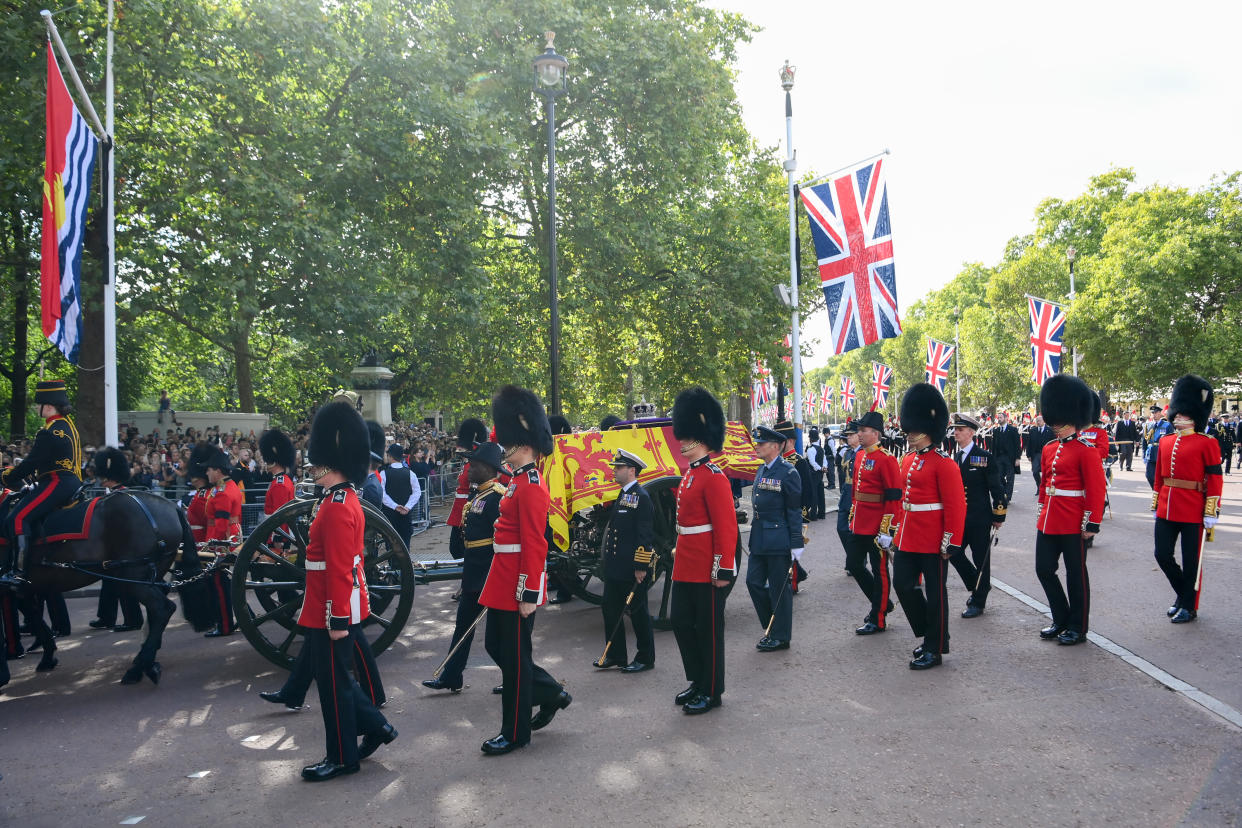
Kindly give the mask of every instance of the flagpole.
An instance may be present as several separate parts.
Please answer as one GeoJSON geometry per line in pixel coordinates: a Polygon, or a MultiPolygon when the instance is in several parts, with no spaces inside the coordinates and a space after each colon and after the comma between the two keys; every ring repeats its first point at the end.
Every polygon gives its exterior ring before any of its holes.
{"type": "Polygon", "coordinates": [[[800,432],[803,421],[801,383],[799,307],[797,252],[795,174],[797,168],[796,157],[792,143],[792,104],[791,93],[794,83],[795,68],[786,60],[784,66],[780,69],[781,85],[785,92],[785,105],[787,148],[787,157],[783,165],[788,179],[789,243],[790,251],[791,337],[793,398],[798,401],[794,411],[795,433],[800,435],[796,445],[801,448],[800,432]]]}
{"type": "Polygon", "coordinates": [[[113,65],[114,43],[114,0],[107,0],[107,36],[105,82],[106,92],[105,107],[106,131],[109,139],[105,142],[106,162],[104,171],[106,192],[106,221],[107,243],[104,295],[104,426],[103,442],[109,446],[118,446],[119,437],[118,433],[115,286],[116,265],[115,242],[115,146],[111,138],[114,133],[114,80],[113,65]]]}
{"type": "Polygon", "coordinates": [[[959,326],[957,321],[955,321],[955,334],[954,359],[956,374],[956,389],[957,411],[961,413],[961,389],[960,366],[960,353],[959,326]]]}
{"type": "Polygon", "coordinates": [[[799,186],[804,188],[814,186],[843,171],[859,167],[869,162],[892,153],[887,147],[882,152],[871,155],[825,174],[819,176],[801,184],[799,186]]]}
{"type": "Polygon", "coordinates": [[[60,64],[67,69],[91,122],[100,141],[109,142],[109,133],[104,129],[72,61],[49,11],[43,9],[40,13],[44,19],[50,38],[54,43],[61,59],[60,64]]]}

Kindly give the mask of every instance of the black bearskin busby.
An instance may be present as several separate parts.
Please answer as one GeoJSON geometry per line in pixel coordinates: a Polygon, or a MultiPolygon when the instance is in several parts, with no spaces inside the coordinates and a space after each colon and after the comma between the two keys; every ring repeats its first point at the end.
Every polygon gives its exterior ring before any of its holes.
{"type": "Polygon", "coordinates": [[[501,388],[492,400],[492,412],[495,425],[496,441],[507,449],[516,446],[529,446],[542,455],[551,455],[554,449],[554,441],[549,421],[539,397],[529,390],[513,385],[508,385],[501,388]]]}
{"type": "Polygon", "coordinates": [[[187,479],[197,478],[206,480],[206,463],[214,454],[216,449],[205,441],[197,442],[191,452],[187,467],[187,479]]]}
{"type": "Polygon", "coordinates": [[[1092,391],[1092,406],[1090,423],[1094,425],[1102,423],[1102,401],[1097,391],[1092,391]]]}
{"type": "Polygon", "coordinates": [[[1040,393],[1040,412],[1049,426],[1053,428],[1065,425],[1073,425],[1077,430],[1091,425],[1094,421],[1091,408],[1098,407],[1093,393],[1082,379],[1066,374],[1054,374],[1043,383],[1040,393]]]}
{"type": "Polygon", "coordinates": [[[387,439],[383,427],[377,422],[373,420],[366,421],[370,443],[370,458],[372,462],[382,464],[384,461],[384,457],[387,439]]]}
{"type": "Polygon", "coordinates": [[[548,417],[550,427],[553,435],[572,434],[572,427],[567,419],[563,415],[553,414],[548,417]]]}
{"type": "Polygon", "coordinates": [[[295,471],[296,455],[292,440],[279,429],[271,429],[264,432],[259,439],[259,449],[264,462],[269,465],[275,464],[279,465],[291,473],[295,471]]]}
{"type": "Polygon", "coordinates": [[[703,443],[712,453],[722,450],[725,433],[725,420],[723,410],[720,404],[712,394],[702,387],[692,387],[682,391],[676,398],[672,411],[673,430],[675,438],[681,441],[693,440],[703,443]]]}
{"type": "Polygon", "coordinates": [[[215,447],[207,458],[204,464],[205,470],[216,469],[227,475],[233,470],[233,464],[228,454],[223,450],[215,447]]]}
{"type": "Polygon", "coordinates": [[[949,413],[948,406],[941,393],[935,386],[921,381],[909,387],[903,395],[901,400],[899,418],[901,430],[908,434],[926,434],[931,440],[933,445],[938,445],[944,438],[949,424],[949,413]]]}
{"type": "Polygon", "coordinates": [[[620,417],[611,414],[604,417],[599,424],[599,431],[607,431],[622,421],[620,417]]]}
{"type": "Polygon", "coordinates": [[[102,480],[109,480],[121,486],[127,486],[131,478],[131,468],[129,462],[121,451],[112,447],[105,447],[97,452],[94,457],[94,466],[96,477],[102,480]]]}
{"type": "Polygon", "coordinates": [[[369,471],[370,435],[363,419],[354,406],[342,399],[328,403],[320,409],[312,423],[308,446],[308,461],[313,465],[329,468],[341,473],[356,486],[362,486],[369,471]]]}
{"type": "Polygon", "coordinates": [[[456,444],[459,448],[465,451],[474,451],[478,445],[488,440],[488,430],[482,421],[476,418],[466,418],[460,425],[457,433],[456,444]]]}
{"type": "Polygon", "coordinates": [[[1181,414],[1191,418],[1194,422],[1196,431],[1204,432],[1213,407],[1214,395],[1211,385],[1200,376],[1189,374],[1178,379],[1174,386],[1168,412],[1170,423],[1176,415],[1181,414]]]}

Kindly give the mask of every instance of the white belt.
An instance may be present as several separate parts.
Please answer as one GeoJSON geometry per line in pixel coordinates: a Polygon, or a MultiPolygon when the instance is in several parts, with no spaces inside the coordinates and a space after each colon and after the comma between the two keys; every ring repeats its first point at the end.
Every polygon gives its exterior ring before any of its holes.
{"type": "Polygon", "coordinates": [[[1085,490],[1077,490],[1059,489],[1053,486],[1048,486],[1046,489],[1046,493],[1051,496],[1078,497],[1085,497],[1085,490]]]}
{"type": "Polygon", "coordinates": [[[517,553],[521,551],[521,543],[517,544],[495,544],[493,547],[494,552],[499,553],[517,553]]]}
{"type": "Polygon", "coordinates": [[[691,535],[705,533],[712,530],[712,524],[708,524],[689,526],[676,525],[676,531],[678,535],[691,535]]]}
{"type": "Polygon", "coordinates": [[[928,503],[914,504],[903,502],[902,505],[903,510],[909,512],[922,512],[939,511],[944,509],[943,503],[928,503]]]}
{"type": "Polygon", "coordinates": [[[326,561],[313,561],[307,560],[305,563],[305,569],[309,571],[321,571],[326,570],[326,561]]]}
{"type": "Polygon", "coordinates": [[[458,493],[454,496],[459,499],[464,499],[469,497],[469,494],[464,494],[458,493]]]}

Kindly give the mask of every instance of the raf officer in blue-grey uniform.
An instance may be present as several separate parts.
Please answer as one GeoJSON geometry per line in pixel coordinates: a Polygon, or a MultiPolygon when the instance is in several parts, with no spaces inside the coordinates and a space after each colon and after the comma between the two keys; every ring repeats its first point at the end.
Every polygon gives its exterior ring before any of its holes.
{"type": "Polygon", "coordinates": [[[654,507],[650,496],[636,478],[646,467],[646,463],[630,452],[618,448],[610,464],[614,470],[614,479],[622,488],[610,509],[603,547],[604,576],[603,613],[605,636],[612,635],[605,660],[593,662],[594,667],[603,669],[618,666],[626,673],[642,672],[654,668],[654,637],[648,606],[648,588],[651,582],[654,545],[654,507]],[[626,635],[622,621],[626,606],[626,600],[632,590],[629,608],[636,641],[636,653],[633,662],[628,661],[626,635]]]}
{"type": "Polygon", "coordinates": [[[771,628],[756,645],[758,650],[765,652],[789,649],[792,632],[792,594],[789,571],[803,553],[802,518],[802,480],[796,468],[780,455],[786,437],[779,432],[766,426],[759,426],[752,431],[757,453],[765,464],[757,471],[752,493],[752,524],[749,547],[750,554],[746,582],[761,625],[771,628]]]}

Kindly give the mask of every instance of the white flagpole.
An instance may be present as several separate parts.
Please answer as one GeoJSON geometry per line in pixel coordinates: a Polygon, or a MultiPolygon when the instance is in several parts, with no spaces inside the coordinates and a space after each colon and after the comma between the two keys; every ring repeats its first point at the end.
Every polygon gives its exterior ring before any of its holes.
{"type": "MultiPolygon", "coordinates": [[[[785,103],[787,146],[787,157],[783,165],[788,177],[788,201],[789,223],[791,317],[791,337],[793,398],[799,402],[794,411],[795,432],[800,432],[804,421],[802,412],[799,311],[799,283],[797,261],[796,208],[795,184],[796,157],[792,143],[792,108],[791,93],[794,83],[795,68],[787,60],[780,71],[781,85],[785,92],[785,103]]],[[[801,439],[796,442],[801,449],[801,439]]]]}
{"type": "Polygon", "coordinates": [[[43,9],[40,13],[44,19],[49,35],[53,41],[61,58],[60,63],[63,69],[67,69],[90,121],[100,141],[108,141],[108,134],[104,128],[74,66],[56,26],[52,18],[52,12],[43,9]]]}
{"type": "Polygon", "coordinates": [[[112,138],[114,134],[114,86],[113,63],[114,41],[114,0],[108,0],[107,14],[106,89],[105,114],[108,145],[105,173],[108,198],[106,203],[107,257],[104,290],[104,444],[115,447],[119,445],[118,425],[115,290],[116,266],[115,241],[115,144],[112,138]]]}

